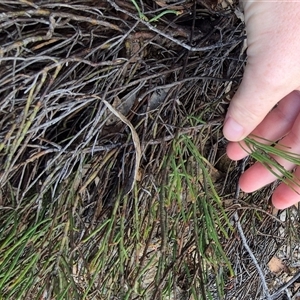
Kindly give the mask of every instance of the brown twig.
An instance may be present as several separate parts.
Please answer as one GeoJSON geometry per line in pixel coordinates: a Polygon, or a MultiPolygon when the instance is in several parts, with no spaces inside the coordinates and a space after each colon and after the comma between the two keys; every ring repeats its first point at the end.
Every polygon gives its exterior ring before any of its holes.
{"type": "MultiPolygon", "coordinates": [[[[261,280],[263,288],[263,290],[267,300],[272,300],[267,284],[265,280],[265,277],[261,268],[260,267],[258,262],[247,242],[247,240],[240,222],[238,212],[236,211],[234,215],[234,219],[244,247],[246,249],[254,264],[261,280]]],[[[241,174],[244,172],[247,159],[243,159],[241,166],[241,174]]],[[[237,184],[235,196],[236,201],[239,197],[240,189],[238,182],[237,184]]]]}

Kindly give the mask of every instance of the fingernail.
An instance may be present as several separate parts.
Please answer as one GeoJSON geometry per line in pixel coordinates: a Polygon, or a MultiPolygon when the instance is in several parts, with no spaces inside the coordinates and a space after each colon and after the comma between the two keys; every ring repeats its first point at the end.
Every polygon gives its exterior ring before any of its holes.
{"type": "Polygon", "coordinates": [[[242,139],[244,131],[243,127],[232,118],[230,117],[228,117],[224,125],[223,131],[225,138],[229,140],[230,141],[239,141],[242,139]]]}

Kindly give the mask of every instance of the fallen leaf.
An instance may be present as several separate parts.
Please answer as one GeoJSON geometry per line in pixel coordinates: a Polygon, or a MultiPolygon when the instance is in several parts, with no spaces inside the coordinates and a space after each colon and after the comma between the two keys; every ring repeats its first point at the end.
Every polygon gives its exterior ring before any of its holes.
{"type": "Polygon", "coordinates": [[[283,264],[282,260],[281,260],[277,257],[275,256],[269,261],[268,266],[269,268],[272,273],[277,274],[284,270],[285,269],[285,265],[283,264]]]}
{"type": "Polygon", "coordinates": [[[230,5],[232,8],[233,4],[233,0],[219,0],[218,3],[219,4],[221,4],[222,8],[225,9],[229,7],[230,5]]]}
{"type": "Polygon", "coordinates": [[[239,9],[235,9],[234,14],[235,12],[236,17],[242,21],[244,24],[245,20],[244,13],[239,9]]]}
{"type": "MultiPolygon", "coordinates": [[[[129,120],[122,114],[118,111],[109,103],[105,100],[102,100],[103,102],[111,112],[130,128],[135,149],[136,158],[135,159],[135,167],[133,173],[133,179],[131,183],[130,181],[130,185],[126,193],[127,194],[132,190],[135,182],[138,181],[139,171],[140,162],[141,158],[141,149],[140,140],[138,135],[135,129],[129,120]]],[[[131,180],[131,179],[132,178],[128,179],[131,180]]]]}
{"type": "Polygon", "coordinates": [[[272,207],[272,214],[273,216],[277,216],[279,211],[280,210],[274,207],[272,207]]]}
{"type": "Polygon", "coordinates": [[[299,282],[295,282],[294,285],[294,290],[297,291],[300,289],[300,283],[299,282]]]}

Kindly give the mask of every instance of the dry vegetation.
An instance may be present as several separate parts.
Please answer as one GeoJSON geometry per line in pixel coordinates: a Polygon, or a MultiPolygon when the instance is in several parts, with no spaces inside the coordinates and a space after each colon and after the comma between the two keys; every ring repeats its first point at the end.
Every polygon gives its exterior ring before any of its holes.
{"type": "MultiPolygon", "coordinates": [[[[288,210],[283,221],[279,214],[274,214],[268,204],[270,188],[253,195],[238,195],[236,185],[241,165],[229,162],[224,155],[226,143],[221,132],[222,122],[229,102],[241,79],[246,58],[244,25],[236,3],[215,3],[199,1],[152,1],[66,0],[10,1],[2,0],[0,4],[0,148],[0,299],[265,299],[262,281],[235,225],[240,225],[265,277],[265,283],[272,294],[283,282],[268,271],[267,265],[278,249],[284,252],[286,265],[293,276],[292,259],[297,246],[299,233],[297,209],[288,210]]],[[[291,283],[285,293],[297,287],[291,283]]]]}

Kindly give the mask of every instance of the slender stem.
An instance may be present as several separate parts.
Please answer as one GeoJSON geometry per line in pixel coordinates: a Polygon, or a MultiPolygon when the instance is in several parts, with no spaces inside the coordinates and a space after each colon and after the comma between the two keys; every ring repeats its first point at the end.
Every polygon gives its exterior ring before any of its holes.
{"type": "MultiPolygon", "coordinates": [[[[234,214],[234,219],[239,233],[244,247],[246,249],[254,264],[261,279],[263,290],[267,300],[271,300],[273,299],[270,294],[265,279],[265,277],[261,268],[260,267],[256,258],[248,244],[240,222],[237,210],[234,214]]],[[[237,186],[235,195],[235,199],[237,200],[239,196],[240,191],[240,187],[238,183],[237,182],[237,186]]],[[[241,167],[241,174],[244,172],[245,166],[247,159],[247,158],[243,160],[241,167]]]]}

